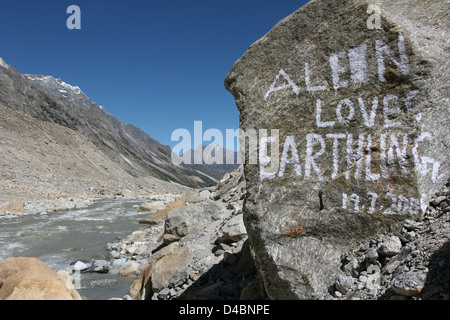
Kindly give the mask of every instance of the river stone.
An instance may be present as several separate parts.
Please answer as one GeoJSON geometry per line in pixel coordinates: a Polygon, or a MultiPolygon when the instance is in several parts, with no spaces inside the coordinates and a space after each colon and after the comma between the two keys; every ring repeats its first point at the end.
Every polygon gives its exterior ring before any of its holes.
{"type": "Polygon", "coordinates": [[[0,207],[0,211],[8,211],[19,212],[24,211],[24,209],[25,203],[22,201],[15,201],[17,202],[12,202],[0,207]]]}
{"type": "Polygon", "coordinates": [[[339,272],[340,255],[356,243],[373,235],[396,230],[396,226],[406,219],[413,219],[423,214],[431,197],[447,180],[450,165],[448,96],[449,62],[448,52],[449,22],[445,17],[448,9],[443,1],[335,0],[314,0],[281,21],[263,37],[252,45],[231,69],[225,80],[225,87],[234,95],[240,114],[241,142],[247,191],[243,209],[245,225],[268,296],[273,299],[319,299],[324,297],[339,272]],[[371,4],[377,4],[381,11],[368,10],[371,4]]]}
{"type": "Polygon", "coordinates": [[[3,279],[3,284],[0,288],[0,300],[83,300],[68,277],[68,273],[56,272],[52,270],[44,263],[37,258],[29,257],[10,257],[0,262],[0,278],[3,279]]]}

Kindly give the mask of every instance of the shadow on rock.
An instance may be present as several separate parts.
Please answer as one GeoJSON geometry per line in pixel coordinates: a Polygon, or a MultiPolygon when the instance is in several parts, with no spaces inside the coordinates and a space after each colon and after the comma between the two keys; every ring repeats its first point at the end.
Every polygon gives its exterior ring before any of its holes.
{"type": "Polygon", "coordinates": [[[450,300],[450,239],[438,250],[430,257],[428,268],[429,270],[421,298],[429,300],[450,300]]]}

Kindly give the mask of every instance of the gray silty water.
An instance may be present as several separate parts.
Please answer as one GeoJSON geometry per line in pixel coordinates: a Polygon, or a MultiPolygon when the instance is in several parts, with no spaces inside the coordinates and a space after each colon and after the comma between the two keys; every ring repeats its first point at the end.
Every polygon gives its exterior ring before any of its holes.
{"type": "MultiPolygon", "coordinates": [[[[147,216],[149,212],[140,212],[132,205],[139,205],[143,202],[148,202],[148,199],[129,200],[119,199],[105,199],[97,201],[87,209],[70,211],[62,213],[51,213],[43,215],[35,215],[5,220],[0,220],[0,262],[8,257],[37,257],[55,271],[67,269],[71,262],[79,260],[90,259],[97,253],[106,255],[105,245],[131,233],[139,228],[138,221],[143,217],[147,216]]],[[[134,279],[110,275],[82,274],[82,285],[84,280],[107,278],[116,280],[117,285],[106,287],[97,287],[88,290],[83,288],[79,293],[89,299],[107,299],[113,297],[121,297],[127,293],[129,286],[134,279]]]]}

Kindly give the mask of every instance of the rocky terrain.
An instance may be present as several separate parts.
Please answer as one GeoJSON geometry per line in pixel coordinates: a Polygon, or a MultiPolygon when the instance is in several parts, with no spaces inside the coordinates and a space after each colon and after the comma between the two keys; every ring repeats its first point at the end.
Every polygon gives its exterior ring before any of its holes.
{"type": "MultiPolygon", "coordinates": [[[[84,261],[83,270],[136,277],[127,295],[111,299],[138,300],[260,300],[269,299],[265,289],[271,283],[265,283],[256,266],[255,253],[250,245],[243,221],[242,208],[245,197],[245,182],[241,169],[225,176],[216,187],[202,190],[192,191],[179,195],[155,197],[152,204],[143,204],[136,210],[150,210],[149,216],[139,222],[144,226],[117,242],[106,244],[109,253],[105,260],[84,261]]],[[[424,216],[405,220],[397,231],[381,233],[357,243],[340,257],[341,261],[335,280],[322,299],[331,300],[445,300],[450,298],[450,252],[448,244],[450,233],[450,181],[432,199],[424,216]]],[[[106,275],[104,280],[87,285],[109,286],[113,280],[106,275]]]]}
{"type": "Polygon", "coordinates": [[[0,202],[17,201],[26,201],[34,199],[79,198],[87,199],[107,195],[113,195],[119,193],[145,194],[165,190],[169,192],[186,188],[179,185],[160,180],[149,176],[133,177],[111,160],[90,141],[85,137],[70,129],[59,125],[35,119],[30,116],[0,105],[0,151],[2,155],[0,167],[0,202]]]}
{"type": "MultiPolygon", "coordinates": [[[[269,299],[265,289],[271,283],[265,283],[257,268],[257,261],[244,225],[242,208],[246,193],[243,167],[225,176],[217,186],[201,190],[191,190],[178,194],[164,194],[152,196],[151,203],[143,203],[135,209],[150,214],[139,222],[142,227],[116,242],[105,244],[109,255],[80,261],[74,261],[73,266],[82,272],[104,273],[104,278],[81,283],[85,288],[100,287],[107,291],[109,286],[114,286],[117,282],[108,275],[118,275],[135,279],[126,295],[122,297],[110,297],[114,300],[260,300],[269,299]]],[[[450,299],[450,252],[448,242],[450,234],[450,181],[434,195],[424,216],[405,220],[396,231],[381,233],[357,243],[341,256],[336,278],[322,299],[331,300],[443,300],[450,299]]],[[[36,280],[33,275],[17,271],[16,283],[22,283],[21,277],[33,279],[39,282],[38,296],[48,294],[47,282],[64,280],[66,287],[68,274],[62,271],[43,280],[36,280]]],[[[10,263],[5,261],[0,267],[0,274],[5,274],[0,282],[9,284],[2,289],[0,283],[0,294],[9,295],[7,289],[11,280],[7,280],[5,268],[12,268],[10,263]]],[[[66,295],[66,289],[77,299],[82,299],[70,286],[56,294],[66,295]]],[[[21,296],[32,298],[26,291],[20,291],[21,296]]],[[[30,265],[42,268],[37,262],[29,261],[30,265]]]]}

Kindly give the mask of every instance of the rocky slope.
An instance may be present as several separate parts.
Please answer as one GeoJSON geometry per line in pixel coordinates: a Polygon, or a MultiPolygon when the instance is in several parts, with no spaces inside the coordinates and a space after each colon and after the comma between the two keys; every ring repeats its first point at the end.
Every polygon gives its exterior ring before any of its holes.
{"type": "Polygon", "coordinates": [[[81,300],[81,297],[69,279],[69,273],[62,271],[56,273],[38,259],[34,258],[15,258],[11,257],[0,262],[0,300],[81,300]]]}
{"type": "Polygon", "coordinates": [[[242,206],[245,195],[245,184],[242,168],[226,175],[216,187],[195,191],[190,191],[178,196],[174,202],[166,202],[166,209],[154,209],[147,219],[140,221],[146,226],[117,242],[108,244],[110,272],[137,277],[124,299],[145,299],[152,300],[185,299],[189,300],[202,299],[239,299],[266,298],[262,282],[255,267],[242,218],[242,206]]]}
{"type": "Polygon", "coordinates": [[[450,181],[436,193],[430,203],[424,216],[413,220],[405,220],[400,231],[380,234],[365,240],[357,245],[351,250],[341,256],[341,271],[334,284],[329,288],[330,298],[343,299],[360,299],[401,300],[412,299],[435,300],[450,300],[450,181]]]}
{"type": "MultiPolygon", "coordinates": [[[[195,169],[186,165],[174,165],[171,160],[171,148],[164,146],[139,129],[131,125],[122,123],[93,102],[77,87],[72,86],[50,76],[32,75],[22,75],[12,67],[3,62],[0,66],[0,105],[2,109],[1,137],[2,141],[2,166],[4,179],[12,181],[14,175],[27,174],[27,167],[32,171],[42,165],[41,179],[53,179],[49,175],[62,175],[66,180],[77,179],[79,175],[96,181],[101,185],[107,184],[109,180],[131,181],[150,177],[191,187],[211,186],[217,182],[213,172],[203,167],[195,169]],[[58,164],[58,156],[62,158],[58,164]]],[[[25,189],[29,184],[23,183],[25,189]]]]}
{"type": "MultiPolygon", "coordinates": [[[[6,107],[0,104],[0,150],[2,154],[0,166],[0,206],[11,200],[18,201],[61,198],[93,198],[104,195],[125,194],[129,196],[162,191],[170,192],[185,189],[179,185],[167,182],[151,177],[133,177],[116,163],[109,158],[87,138],[73,130],[56,124],[38,120],[30,116],[6,107]]],[[[25,211],[33,207],[26,205],[25,211]]]]}

